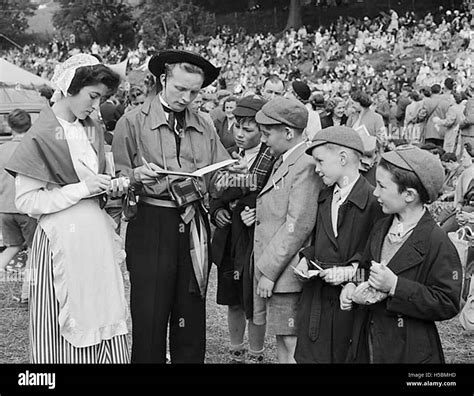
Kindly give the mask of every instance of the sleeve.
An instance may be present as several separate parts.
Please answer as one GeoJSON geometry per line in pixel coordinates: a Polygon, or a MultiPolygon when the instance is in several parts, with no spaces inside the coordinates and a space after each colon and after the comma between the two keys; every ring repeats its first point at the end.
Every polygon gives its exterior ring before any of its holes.
{"type": "Polygon", "coordinates": [[[447,112],[446,117],[446,118],[441,120],[439,124],[448,128],[452,127],[455,123],[457,118],[454,106],[450,106],[447,112]]]}
{"type": "Polygon", "coordinates": [[[430,236],[431,243],[425,260],[421,265],[430,267],[426,279],[423,283],[403,277],[399,275],[394,295],[387,300],[387,309],[393,312],[428,321],[438,321],[447,320],[455,316],[459,311],[462,276],[462,268],[456,249],[445,234],[440,234],[444,231],[439,230],[438,236],[430,236]]]}
{"type": "Polygon", "coordinates": [[[142,184],[136,180],[134,173],[135,163],[135,159],[138,153],[136,137],[133,132],[133,128],[130,120],[126,117],[121,117],[117,123],[114,133],[114,136],[111,149],[113,153],[117,172],[118,172],[118,176],[128,177],[130,180],[130,184],[135,187],[142,187],[142,184]]]}
{"type": "Polygon", "coordinates": [[[269,279],[275,282],[286,268],[288,264],[295,255],[297,255],[303,244],[308,238],[313,230],[316,221],[317,205],[317,200],[321,187],[321,181],[316,177],[313,164],[308,163],[295,174],[289,194],[286,220],[275,233],[263,252],[263,254],[255,264],[262,273],[269,279]]]}
{"type": "Polygon", "coordinates": [[[54,213],[68,208],[76,204],[82,199],[86,198],[90,194],[85,182],[81,182],[51,189],[47,189],[47,183],[30,177],[19,174],[15,179],[16,194],[15,203],[19,211],[33,217],[37,217],[44,214],[54,213]]]}

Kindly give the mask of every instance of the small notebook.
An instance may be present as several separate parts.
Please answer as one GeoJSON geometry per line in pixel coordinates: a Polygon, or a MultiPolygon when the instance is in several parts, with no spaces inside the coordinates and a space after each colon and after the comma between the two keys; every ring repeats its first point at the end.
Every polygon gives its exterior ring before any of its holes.
{"type": "Polygon", "coordinates": [[[192,173],[166,170],[165,169],[156,171],[154,171],[158,174],[175,175],[179,176],[196,177],[201,177],[208,173],[212,172],[221,168],[226,167],[235,163],[239,161],[236,159],[230,159],[214,164],[212,164],[203,168],[199,169],[192,173]]]}

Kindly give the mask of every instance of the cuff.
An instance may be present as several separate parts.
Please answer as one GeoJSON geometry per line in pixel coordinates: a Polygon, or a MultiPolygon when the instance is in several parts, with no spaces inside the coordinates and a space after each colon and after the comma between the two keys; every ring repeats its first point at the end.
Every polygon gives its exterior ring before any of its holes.
{"type": "Polygon", "coordinates": [[[395,292],[398,282],[398,277],[397,275],[394,285],[392,287],[389,292],[389,296],[394,296],[395,292]]]}

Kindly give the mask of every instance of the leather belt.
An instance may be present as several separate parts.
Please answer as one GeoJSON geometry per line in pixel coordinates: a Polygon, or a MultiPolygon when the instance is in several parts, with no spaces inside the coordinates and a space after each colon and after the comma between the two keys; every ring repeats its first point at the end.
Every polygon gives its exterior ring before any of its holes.
{"type": "Polygon", "coordinates": [[[140,196],[139,201],[153,206],[163,207],[172,208],[177,208],[177,206],[175,202],[171,200],[160,199],[147,196],[140,196]]]}

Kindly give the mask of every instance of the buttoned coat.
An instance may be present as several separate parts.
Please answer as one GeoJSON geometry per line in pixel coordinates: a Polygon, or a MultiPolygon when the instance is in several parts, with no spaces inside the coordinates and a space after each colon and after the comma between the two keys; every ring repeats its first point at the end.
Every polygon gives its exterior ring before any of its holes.
{"type": "MultiPolygon", "coordinates": [[[[350,350],[348,356],[348,362],[372,363],[444,363],[443,351],[435,321],[447,320],[455,316],[459,311],[462,276],[461,264],[456,249],[447,236],[436,224],[427,210],[411,234],[387,265],[398,277],[397,285],[393,296],[373,305],[363,306],[354,304],[354,324],[350,350]],[[369,354],[369,332],[372,340],[372,359],[369,354]]],[[[361,265],[366,268],[370,267],[371,260],[380,262],[383,241],[393,221],[393,217],[386,217],[376,224],[371,234],[361,265]]]]}
{"type": "MultiPolygon", "coordinates": [[[[319,204],[313,245],[301,252],[301,256],[327,263],[326,267],[351,265],[352,262],[359,262],[364,251],[371,230],[375,222],[383,215],[379,204],[373,194],[374,187],[370,185],[364,177],[360,176],[346,199],[339,209],[337,226],[338,236],[335,236],[332,225],[331,208],[334,186],[326,188],[319,196],[319,204]]],[[[346,359],[352,327],[353,313],[340,310],[339,298],[341,286],[333,286],[317,277],[305,283],[297,317],[298,339],[295,356],[298,363],[342,363],[346,359]]]]}

